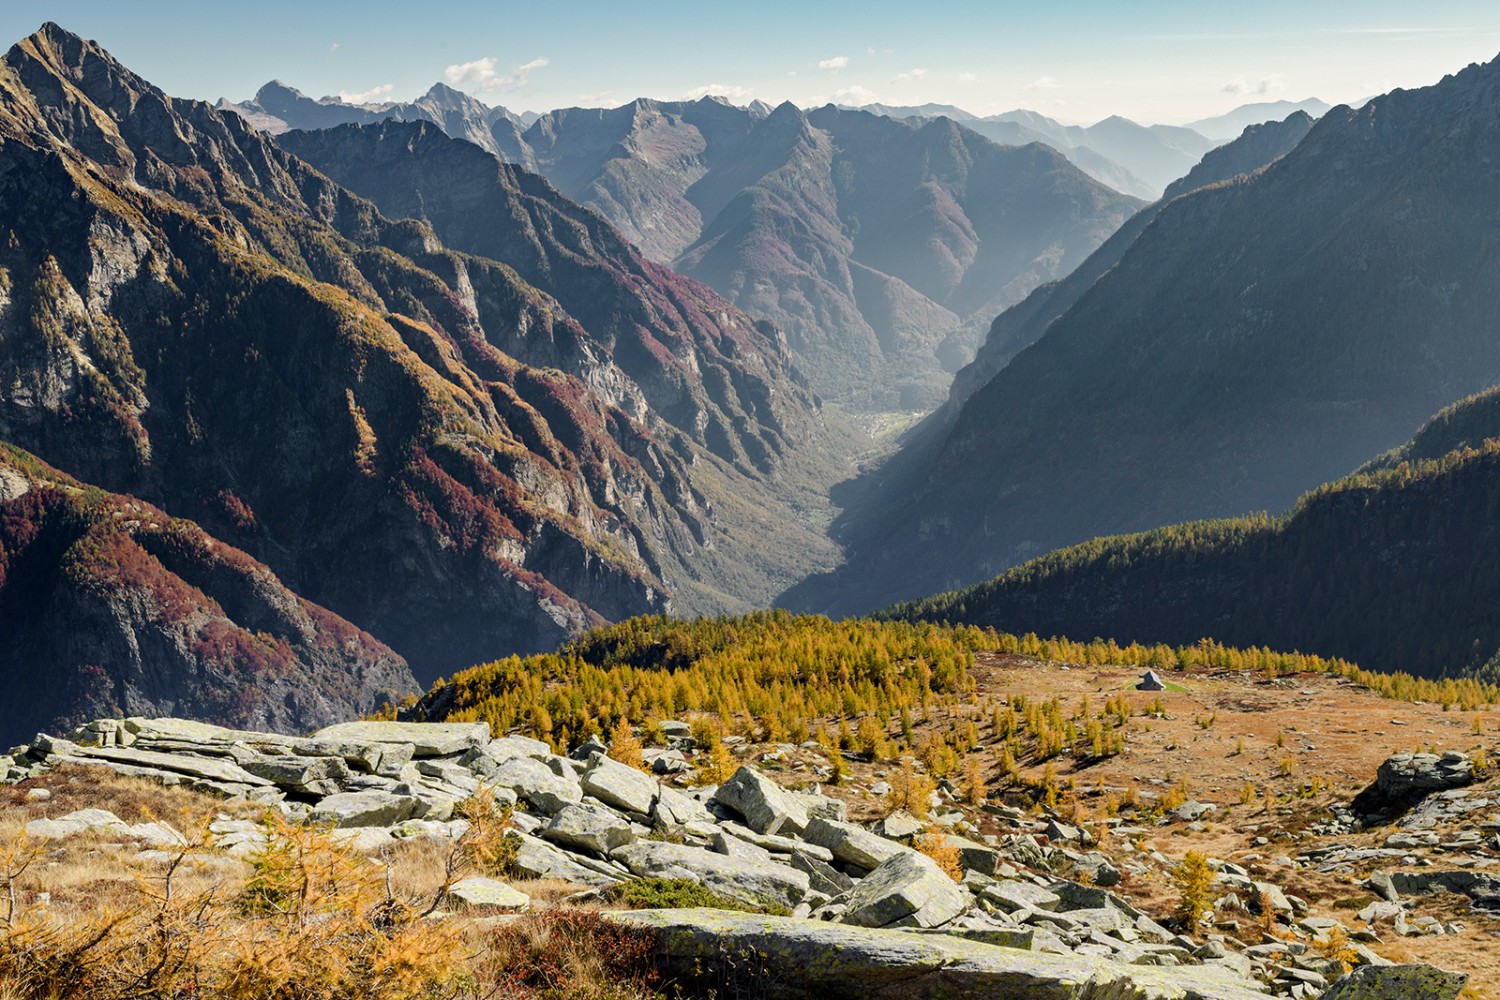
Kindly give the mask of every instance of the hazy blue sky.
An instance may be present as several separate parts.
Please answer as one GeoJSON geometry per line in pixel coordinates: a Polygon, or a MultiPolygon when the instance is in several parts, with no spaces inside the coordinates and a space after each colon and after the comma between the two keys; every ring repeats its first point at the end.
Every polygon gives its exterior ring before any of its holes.
{"type": "Polygon", "coordinates": [[[274,77],[313,95],[340,94],[406,100],[443,78],[491,103],[518,110],[620,103],[641,95],[673,100],[715,91],[738,101],[952,103],[981,114],[1025,106],[1068,121],[1089,122],[1116,112],[1144,122],[1179,122],[1219,113],[1250,101],[1317,96],[1338,104],[1399,87],[1421,86],[1500,51],[1500,5],[1493,0],[1440,0],[1423,4],[1385,0],[1320,0],[1241,2],[1090,0],[955,2],[685,2],[408,2],[300,0],[227,4],[213,0],[0,0],[0,35],[13,42],[49,19],[100,42],[135,70],[176,96],[243,99],[274,77]]]}

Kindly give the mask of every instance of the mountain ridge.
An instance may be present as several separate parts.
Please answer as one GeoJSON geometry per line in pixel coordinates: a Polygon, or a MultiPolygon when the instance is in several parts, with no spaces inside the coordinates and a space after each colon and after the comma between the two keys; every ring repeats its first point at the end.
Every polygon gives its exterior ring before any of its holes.
{"type": "Polygon", "coordinates": [[[719,99],[671,102],[641,98],[613,109],[571,108],[547,113],[519,133],[512,122],[495,122],[490,152],[547,177],[563,194],[598,212],[654,260],[713,287],[731,301],[784,330],[820,394],[840,404],[879,410],[928,408],[942,399],[949,374],[972,356],[986,322],[1034,284],[1068,269],[1111,231],[1137,203],[1099,186],[1065,162],[991,148],[980,137],[957,141],[941,123],[906,124],[831,107],[805,112],[787,101],[775,108],[741,109],[719,99]],[[887,152],[905,173],[896,193],[906,214],[904,238],[879,246],[870,220],[891,214],[892,205],[866,197],[861,188],[876,182],[887,152]],[[956,302],[948,299],[975,260],[980,266],[956,302]],[[923,166],[923,156],[944,164],[942,175],[923,166]],[[1029,210],[1032,204],[1049,206],[1050,218],[1029,210]],[[975,291],[987,281],[993,287],[987,297],[975,291]],[[1024,199],[1010,190],[1031,183],[1024,199]]]}
{"type": "Polygon", "coordinates": [[[1318,120],[1293,149],[1257,173],[1194,191],[1167,203],[1125,251],[1059,312],[1039,315],[1046,331],[967,398],[949,430],[920,444],[930,458],[914,481],[879,476],[843,526],[851,562],[831,580],[811,581],[790,599],[847,612],[972,583],[1045,552],[1093,537],[1257,509],[1274,510],[1400,441],[1426,415],[1500,377],[1500,359],[1488,335],[1497,258],[1482,234],[1491,212],[1483,190],[1496,167],[1475,153],[1500,132],[1500,63],[1472,66],[1425,89],[1393,92],[1357,108],[1339,107],[1318,120]]]}
{"type": "Polygon", "coordinates": [[[806,503],[785,481],[829,433],[816,401],[799,383],[774,335],[702,287],[651,285],[652,271],[598,290],[607,298],[643,294],[680,308],[678,320],[609,335],[638,345],[634,379],[558,301],[498,262],[448,249],[424,222],[390,220],[232,115],[166,96],[94,45],[50,24],[0,59],[0,207],[15,226],[0,253],[0,435],[78,478],[194,521],[269,566],[288,588],[378,635],[426,679],[506,650],[546,649],[593,623],[671,607],[674,592],[691,608],[737,608],[826,554],[824,544],[789,509],[806,503]]]}

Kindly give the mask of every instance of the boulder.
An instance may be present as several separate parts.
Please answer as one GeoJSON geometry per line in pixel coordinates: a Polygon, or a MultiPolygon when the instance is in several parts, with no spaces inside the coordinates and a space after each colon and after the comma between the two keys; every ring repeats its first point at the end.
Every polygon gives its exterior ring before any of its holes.
{"type": "Polygon", "coordinates": [[[809,875],[787,865],[731,857],[692,846],[653,841],[638,841],[613,852],[612,857],[621,862],[635,875],[694,880],[717,892],[748,904],[760,906],[769,904],[790,908],[795,906],[809,890],[809,875]]]}
{"type": "Polygon", "coordinates": [[[636,835],[627,821],[610,810],[586,802],[566,805],[555,814],[549,823],[539,831],[542,838],[565,847],[593,851],[600,854],[607,854],[636,840],[636,835]]]}
{"type": "Polygon", "coordinates": [[[657,826],[669,827],[698,822],[711,823],[715,820],[712,815],[700,801],[667,786],[659,786],[658,797],[653,807],[652,818],[657,826]]]}
{"type": "Polygon", "coordinates": [[[511,831],[506,834],[520,840],[517,855],[512,865],[512,871],[518,876],[526,878],[550,878],[583,885],[605,888],[622,880],[619,875],[612,876],[583,865],[577,858],[554,846],[536,838],[516,831],[511,831]]]}
{"type": "Polygon", "coordinates": [[[935,927],[943,925],[967,909],[972,901],[969,893],[956,883],[930,858],[913,851],[890,857],[854,886],[847,899],[848,908],[842,918],[843,922],[868,927],[910,926],[917,927],[935,927]]]}
{"type": "Polygon", "coordinates": [[[1252,982],[1224,969],[1201,966],[1183,968],[1132,966],[1084,955],[1059,955],[1008,948],[941,934],[928,934],[702,909],[607,912],[606,919],[655,931],[658,952],[671,976],[727,994],[726,983],[765,1000],[826,1000],[830,997],[858,997],[862,1000],[988,1000],[999,997],[1051,1000],[1126,998],[1133,1000],[1267,1000],[1252,982]]]}
{"type": "Polygon", "coordinates": [[[332,831],[332,839],[359,853],[376,853],[392,845],[394,841],[392,831],[383,827],[370,826],[339,829],[332,831]]]}
{"type": "Polygon", "coordinates": [[[894,856],[917,853],[912,849],[854,824],[821,818],[813,818],[801,835],[807,842],[829,850],[837,861],[867,869],[873,869],[894,856]]]}
{"type": "MultiPolygon", "coordinates": [[[[381,768],[383,756],[387,748],[377,744],[368,744],[349,741],[309,739],[291,741],[287,747],[291,754],[307,757],[338,757],[350,768],[365,773],[373,773],[381,768]]],[[[401,764],[409,760],[411,755],[409,751],[404,754],[401,764]]]]}
{"type": "Polygon", "coordinates": [[[714,852],[734,858],[769,863],[774,860],[771,852],[748,841],[719,830],[712,839],[712,848],[714,852]]]}
{"type": "Polygon", "coordinates": [[[1322,995],[1320,1000],[1455,1000],[1469,979],[1466,974],[1449,972],[1425,965],[1407,964],[1381,966],[1371,965],[1359,967],[1336,981],[1322,995]]]}
{"type": "Polygon", "coordinates": [[[882,820],[877,826],[879,833],[885,837],[894,840],[907,840],[921,833],[926,827],[925,823],[903,810],[896,810],[882,820]]]}
{"type": "MultiPolygon", "coordinates": [[[[45,752],[60,755],[183,775],[226,785],[253,786],[273,786],[270,780],[253,775],[229,760],[136,749],[132,747],[84,747],[54,738],[45,738],[45,752]]],[[[38,743],[42,743],[44,738],[38,736],[38,743]]]]}
{"type": "Polygon", "coordinates": [[[360,791],[339,793],[324,797],[312,809],[309,820],[315,824],[332,823],[339,828],[362,827],[389,827],[415,816],[422,805],[416,797],[376,791],[360,791]]]}
{"type": "Polygon", "coordinates": [[[759,833],[772,834],[779,833],[802,834],[810,821],[805,804],[765,776],[749,767],[740,767],[730,779],[719,787],[714,795],[714,800],[742,816],[749,827],[759,833]]]}
{"type": "Polygon", "coordinates": [[[583,791],[610,806],[643,816],[649,816],[659,788],[655,779],[636,769],[598,753],[590,761],[580,776],[583,791]]]}
{"type": "Polygon", "coordinates": [[[811,889],[831,897],[840,895],[853,887],[855,881],[821,859],[801,851],[796,851],[789,857],[789,865],[809,875],[811,889]]]}
{"type": "Polygon", "coordinates": [[[1452,750],[1442,754],[1422,753],[1401,753],[1386,759],[1377,770],[1376,787],[1388,800],[1402,801],[1434,791],[1466,786],[1474,781],[1474,762],[1466,755],[1452,750]]]}
{"type": "Polygon", "coordinates": [[[575,777],[558,775],[542,761],[527,757],[516,757],[501,762],[485,777],[488,784],[512,790],[517,796],[540,811],[550,815],[569,804],[580,802],[583,797],[583,789],[575,777]]]}
{"type": "Polygon", "coordinates": [[[961,864],[965,871],[974,871],[987,875],[993,875],[1004,863],[1004,859],[998,851],[984,844],[951,833],[943,835],[947,845],[958,850],[961,864]]]}
{"type": "Polygon", "coordinates": [[[410,744],[416,757],[454,756],[490,742],[490,728],[487,722],[465,723],[416,723],[381,721],[366,722],[362,721],[339,724],[324,728],[311,735],[314,740],[346,741],[358,744],[410,744]]]}
{"type": "Polygon", "coordinates": [[[349,768],[342,757],[312,757],[296,755],[273,756],[261,755],[243,762],[241,766],[248,772],[293,792],[326,795],[338,792],[350,776],[349,768]]]}
{"type": "Polygon", "coordinates": [[[1058,909],[1061,904],[1061,898],[1048,890],[1027,881],[1016,879],[1010,879],[997,882],[984,888],[980,894],[981,898],[1008,912],[1023,910],[1049,911],[1058,909]]]}
{"type": "Polygon", "coordinates": [[[516,913],[525,912],[530,906],[530,897],[503,882],[483,877],[469,877],[454,883],[448,890],[448,895],[453,899],[470,907],[516,913]]]}

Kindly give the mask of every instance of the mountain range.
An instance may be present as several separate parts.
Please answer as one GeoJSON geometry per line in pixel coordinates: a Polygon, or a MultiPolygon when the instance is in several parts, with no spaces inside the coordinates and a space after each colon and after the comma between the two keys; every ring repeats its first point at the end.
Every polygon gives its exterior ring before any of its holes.
{"type": "MultiPolygon", "coordinates": [[[[140,589],[175,576],[188,583],[184,614],[224,617],[220,632],[303,630],[278,653],[309,704],[352,706],[348,677],[362,644],[379,687],[397,694],[444,672],[507,652],[547,649],[591,624],[647,611],[736,609],[759,603],[832,553],[810,514],[846,447],[790,360],[784,337],[700,285],[647,261],[596,215],[470,145],[444,139],[428,167],[446,168],[441,152],[480,152],[493,182],[475,195],[517,230],[511,264],[449,247],[428,222],[388,217],[232,114],[166,95],[85,40],[49,23],[0,59],[0,386],[0,438],[37,459],[41,477],[68,485],[7,491],[5,558],[59,559],[57,548],[31,548],[32,522],[69,525],[41,532],[62,546],[77,517],[35,509],[39,498],[99,489],[102,503],[153,522],[114,533],[151,580],[115,592],[122,649],[168,627],[140,589]],[[180,522],[201,547],[223,546],[230,570],[190,569],[150,538],[180,522]],[[251,573],[283,608],[282,619],[241,611],[218,587],[236,588],[231,571],[251,573]],[[318,628],[355,646],[326,656],[318,628]]],[[[127,662],[96,663],[121,706],[147,703],[127,662]]],[[[0,627],[0,663],[20,663],[22,628],[0,627]]],[[[14,627],[38,606],[11,588],[1,612],[14,627]]],[[[223,699],[248,698],[256,681],[226,678],[223,699]]],[[[311,709],[263,721],[315,722],[311,709]]],[[[433,126],[405,125],[414,138],[440,137],[433,126]]]]}
{"type": "Polygon", "coordinates": [[[890,609],[893,617],[967,623],[1046,635],[1111,636],[1121,642],[1192,644],[1205,638],[1240,647],[1276,646],[1350,660],[1374,670],[1407,671],[1423,676],[1474,675],[1494,678],[1500,671],[1500,578],[1491,555],[1500,540],[1500,392],[1496,387],[1449,407],[1427,422],[1412,439],[1343,478],[1306,493],[1287,514],[1178,524],[1140,534],[1097,539],[1032,560],[987,583],[890,609]]]}
{"type": "Polygon", "coordinates": [[[931,104],[916,106],[864,105],[862,109],[898,119],[948,118],[1003,145],[1024,145],[1039,141],[1058,150],[1083,171],[1113,189],[1148,200],[1159,199],[1168,185],[1182,177],[1218,142],[1235,138],[1245,126],[1283,118],[1296,108],[1290,106],[1284,111],[1271,104],[1246,106],[1223,116],[1224,121],[1244,119],[1243,126],[1224,135],[1220,121],[1212,137],[1191,127],[1160,125],[1144,126],[1120,116],[1112,116],[1090,126],[1066,125],[1038,112],[1023,109],[982,117],[948,105],[931,104]]]}
{"type": "Polygon", "coordinates": [[[1492,190],[1499,168],[1488,152],[1500,142],[1500,64],[1475,65],[1421,90],[1399,91],[1326,113],[1290,151],[1260,170],[1178,196],[1161,207],[1124,249],[1106,246],[1101,264],[1084,262],[1077,283],[1062,282],[997,320],[997,328],[1042,325],[1043,331],[909,446],[906,456],[847,492],[848,515],[838,529],[850,561],[834,578],[810,581],[787,599],[812,607],[861,610],[977,582],[1050,550],[1098,536],[1256,510],[1282,511],[1300,495],[1405,439],[1424,418],[1446,404],[1500,381],[1500,345],[1492,331],[1500,306],[1492,190]]]}
{"type": "Polygon", "coordinates": [[[523,129],[513,115],[435,90],[416,104],[361,108],[287,97],[288,89],[274,82],[234,108],[253,117],[275,112],[278,127],[325,128],[384,119],[434,120],[445,131],[547,178],[562,194],[600,213],[649,257],[712,287],[738,306],[783,330],[818,393],[859,410],[926,410],[943,400],[951,374],[972,357],[990,320],[1037,285],[1069,272],[1141,205],[1091,179],[1049,148],[1004,148],[946,119],[903,121],[829,106],[806,113],[793,105],[737,107],[714,97],[685,103],[639,100],[614,109],[565,109],[544,114],[523,129]],[[447,118],[435,111],[436,104],[465,110],[447,118]]]}

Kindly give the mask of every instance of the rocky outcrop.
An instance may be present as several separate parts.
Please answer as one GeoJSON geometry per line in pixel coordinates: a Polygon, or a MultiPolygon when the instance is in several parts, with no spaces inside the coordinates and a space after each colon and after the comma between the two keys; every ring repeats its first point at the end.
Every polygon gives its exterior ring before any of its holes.
{"type": "Polygon", "coordinates": [[[1041,1000],[1074,1000],[1127,997],[1133,1000],[1264,1000],[1265,994],[1226,970],[1199,967],[1172,969],[1122,965],[1087,956],[1064,956],[1016,950],[956,938],[700,909],[641,911],[610,915],[623,924],[656,930],[663,961],[680,976],[704,968],[710,981],[750,989],[770,1000],[805,1000],[833,996],[857,996],[877,1000],[988,998],[1002,996],[1041,1000]],[[733,969],[740,955],[754,959],[733,969]]]}
{"type": "Polygon", "coordinates": [[[1474,763],[1467,755],[1456,751],[1449,751],[1441,754],[1425,753],[1403,753],[1388,758],[1377,768],[1376,787],[1385,797],[1393,801],[1403,801],[1431,792],[1466,786],[1474,781],[1474,763]]]}
{"type": "MultiPolygon", "coordinates": [[[[1009,986],[1027,997],[1249,997],[1261,980],[1292,1000],[1309,1000],[1343,969],[1306,944],[1327,941],[1339,924],[1305,914],[1305,902],[1227,862],[1213,861],[1217,906],[1269,903],[1280,938],[1241,949],[1228,937],[1200,943],[1178,936],[1103,886],[1057,878],[1058,869],[1088,870],[1087,857],[1038,839],[1044,824],[1014,816],[1036,832],[952,838],[962,855],[976,859],[957,883],[927,856],[870,828],[838,819],[839,804],[813,790],[791,791],[748,765],[737,772],[732,789],[673,787],[593,751],[582,762],[523,736],[494,736],[486,724],[350,723],[327,727],[304,737],[226,728],[178,719],[98,719],[62,738],[42,735],[0,759],[0,778],[16,782],[64,765],[94,766],[263,804],[292,821],[326,824],[356,851],[377,852],[414,837],[454,841],[468,829],[462,804],[485,785],[499,807],[511,808],[516,877],[558,879],[599,891],[639,878],[695,881],[747,909],[791,918],[678,914],[623,918],[661,922],[666,961],[689,963],[712,934],[724,934],[726,975],[740,947],[765,950],[768,996],[784,989],[869,989],[873,995],[972,995],[1009,986]],[[793,803],[809,816],[803,833],[755,831],[725,801],[754,813],[768,802],[793,803]],[[790,982],[779,970],[808,962],[814,978],[790,982]],[[1240,992],[1214,992],[1222,982],[1235,982],[1240,992]]],[[[1437,871],[1384,876],[1373,889],[1385,898],[1360,920],[1395,920],[1397,933],[1458,933],[1424,916],[1406,923],[1400,896],[1448,888],[1487,906],[1496,893],[1493,876],[1476,871],[1437,871]]],[[[125,823],[105,810],[85,809],[30,822],[27,834],[50,841],[96,832],[152,851],[184,846],[185,836],[164,822],[125,823]]],[[[209,828],[211,846],[240,858],[263,848],[273,835],[264,824],[223,815],[209,828]]],[[[481,879],[465,886],[460,906],[476,911],[515,912],[528,904],[518,895],[481,879]]],[[[1344,953],[1361,966],[1385,963],[1361,944],[1344,953]]],[[[1296,862],[1347,864],[1348,854],[1331,851],[1296,862]]]]}
{"type": "Polygon", "coordinates": [[[1321,1000],[1455,1000],[1469,978],[1465,974],[1448,972],[1424,965],[1398,965],[1382,967],[1362,967],[1339,979],[1322,995],[1321,1000]]]}

